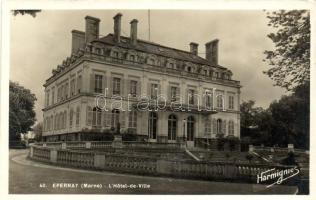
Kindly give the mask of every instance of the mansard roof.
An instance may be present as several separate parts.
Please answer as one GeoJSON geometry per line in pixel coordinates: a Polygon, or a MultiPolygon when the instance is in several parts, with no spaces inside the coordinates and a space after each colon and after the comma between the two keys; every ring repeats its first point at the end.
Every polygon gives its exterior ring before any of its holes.
{"type": "MultiPolygon", "coordinates": [[[[117,46],[128,49],[133,49],[147,53],[158,55],[166,57],[174,58],[174,59],[186,61],[203,65],[211,65],[209,61],[199,56],[193,54],[187,51],[177,49],[165,46],[152,42],[138,39],[136,45],[134,45],[130,42],[130,38],[128,37],[121,36],[121,42],[119,43],[115,42],[114,37],[115,36],[111,33],[106,36],[102,37],[93,41],[97,41],[110,45],[117,46]]],[[[212,67],[216,67],[226,69],[226,68],[219,65],[215,66],[212,67]]]]}

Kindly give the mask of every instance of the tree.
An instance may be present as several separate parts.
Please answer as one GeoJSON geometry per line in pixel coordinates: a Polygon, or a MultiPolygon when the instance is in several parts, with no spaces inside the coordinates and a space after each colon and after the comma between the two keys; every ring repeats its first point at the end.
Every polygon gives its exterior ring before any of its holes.
{"type": "Polygon", "coordinates": [[[34,104],[36,100],[36,99],[35,95],[30,92],[31,91],[27,89],[15,82],[10,81],[9,90],[9,102],[10,100],[9,107],[9,139],[12,140],[16,140],[20,139],[20,134],[23,133],[27,133],[27,131],[31,130],[31,127],[34,123],[36,119],[35,120],[34,104]]]}
{"type": "Polygon", "coordinates": [[[44,123],[40,122],[38,123],[33,127],[33,131],[35,135],[35,139],[36,141],[40,141],[42,140],[43,124],[44,123]]]}
{"type": "Polygon", "coordinates": [[[269,20],[268,26],[271,26],[276,29],[276,33],[272,33],[268,34],[268,38],[270,38],[275,45],[275,49],[266,51],[263,53],[267,56],[264,60],[269,64],[271,68],[263,73],[267,74],[275,83],[275,85],[283,87],[289,90],[293,90],[298,85],[304,84],[307,80],[308,83],[310,79],[310,15],[308,10],[289,10],[291,11],[279,10],[281,11],[267,12],[267,17],[269,20]]]}
{"type": "Polygon", "coordinates": [[[14,10],[12,11],[14,16],[19,15],[17,14],[25,15],[23,14],[28,14],[32,16],[32,17],[36,17],[36,14],[39,12],[41,12],[41,10],[14,10]]]}
{"type": "Polygon", "coordinates": [[[309,113],[310,113],[309,108],[310,103],[309,100],[309,92],[310,88],[308,82],[295,88],[293,94],[288,96],[282,96],[279,101],[275,101],[271,103],[269,108],[271,111],[274,122],[272,130],[272,136],[271,140],[276,144],[285,146],[289,143],[293,143],[296,148],[300,148],[309,149],[309,120],[310,122],[309,113]]]}

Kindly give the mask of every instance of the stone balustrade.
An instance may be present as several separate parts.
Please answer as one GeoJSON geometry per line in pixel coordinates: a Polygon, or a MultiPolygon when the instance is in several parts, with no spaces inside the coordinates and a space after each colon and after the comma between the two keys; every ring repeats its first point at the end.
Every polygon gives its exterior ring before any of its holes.
{"type": "MultiPolygon", "coordinates": [[[[177,160],[159,157],[139,155],[128,155],[115,152],[110,153],[106,151],[101,152],[95,151],[87,151],[83,146],[83,150],[71,149],[64,149],[46,146],[47,147],[32,145],[31,144],[29,158],[35,160],[53,164],[81,168],[93,169],[142,174],[165,176],[188,178],[192,178],[212,180],[212,179],[221,180],[248,181],[255,182],[258,174],[269,169],[275,168],[278,169],[284,169],[290,166],[275,165],[271,164],[243,163],[219,162],[204,161],[200,162],[187,160],[177,160]]],[[[110,147],[107,143],[99,143],[100,146],[110,147]]],[[[98,148],[99,146],[94,146],[98,143],[91,143],[91,147],[98,148]]]]}

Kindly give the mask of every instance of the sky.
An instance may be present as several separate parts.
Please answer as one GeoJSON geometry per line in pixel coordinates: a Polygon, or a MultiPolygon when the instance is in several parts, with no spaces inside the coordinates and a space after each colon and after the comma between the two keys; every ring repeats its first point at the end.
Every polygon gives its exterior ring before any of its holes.
{"type": "MultiPolygon", "coordinates": [[[[263,51],[274,49],[272,41],[266,36],[274,30],[267,26],[266,12],[259,10],[150,10],[150,41],[171,47],[188,51],[190,42],[195,42],[199,44],[199,55],[205,58],[205,43],[214,39],[219,39],[219,64],[233,71],[233,79],[241,81],[241,101],[255,100],[257,106],[268,107],[271,102],[279,98],[287,92],[279,87],[273,86],[274,82],[267,76],[262,73],[270,67],[263,61],[264,57],[263,51]]],[[[130,22],[133,18],[138,19],[138,39],[149,40],[148,10],[62,10],[43,10],[34,18],[29,15],[23,15],[11,16],[10,61],[10,79],[31,90],[38,97],[35,105],[36,117],[38,121],[42,121],[42,110],[44,103],[44,89],[43,85],[50,76],[53,69],[71,54],[71,31],[75,29],[84,31],[85,27],[84,16],[89,15],[100,19],[100,37],[113,32],[113,16],[118,12],[122,13],[122,36],[130,36],[130,22]]]]}

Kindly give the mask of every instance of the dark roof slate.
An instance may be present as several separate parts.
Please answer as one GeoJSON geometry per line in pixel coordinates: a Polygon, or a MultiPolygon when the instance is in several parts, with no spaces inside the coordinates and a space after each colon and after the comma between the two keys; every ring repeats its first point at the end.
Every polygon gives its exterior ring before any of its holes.
{"type": "MultiPolygon", "coordinates": [[[[140,51],[149,53],[159,55],[176,59],[181,60],[183,60],[204,65],[211,65],[208,60],[207,60],[203,58],[186,51],[173,48],[164,46],[156,43],[151,42],[138,39],[136,45],[132,45],[130,42],[130,38],[122,36],[121,37],[121,42],[117,44],[114,40],[114,35],[112,34],[108,34],[108,35],[98,39],[94,40],[95,41],[103,42],[103,43],[124,48],[131,49],[139,50],[140,51]]],[[[224,67],[217,65],[216,67],[220,68],[224,68],[224,67]]]]}

